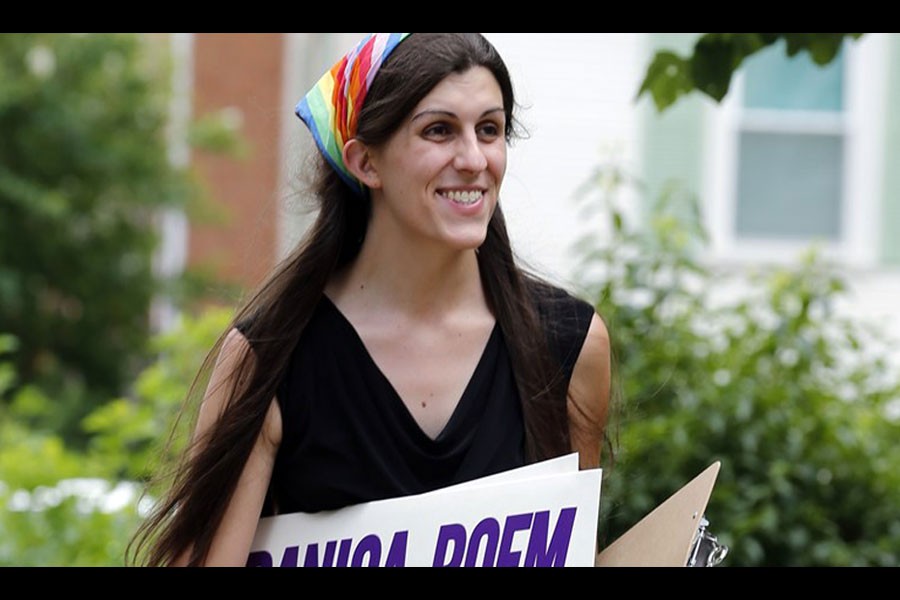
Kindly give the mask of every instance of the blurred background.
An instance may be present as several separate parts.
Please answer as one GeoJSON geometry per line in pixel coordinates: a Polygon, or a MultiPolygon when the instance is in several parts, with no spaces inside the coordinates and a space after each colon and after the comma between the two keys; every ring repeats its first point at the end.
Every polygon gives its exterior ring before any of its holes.
{"type": "MultiPolygon", "coordinates": [[[[723,465],[707,511],[711,531],[730,548],[724,566],[899,566],[900,550],[900,256],[900,34],[487,33],[511,71],[526,135],[512,144],[502,199],[515,249],[529,267],[594,303],[607,322],[614,345],[617,401],[604,468],[600,538],[609,543],[715,460],[723,465]]],[[[221,34],[0,34],[0,566],[121,566],[126,545],[154,494],[144,483],[183,442],[187,427],[176,428],[172,447],[164,446],[194,375],[236,306],[302,236],[314,216],[303,189],[305,160],[314,151],[307,130],[293,114],[293,106],[318,77],[362,37],[361,33],[221,34]]]]}

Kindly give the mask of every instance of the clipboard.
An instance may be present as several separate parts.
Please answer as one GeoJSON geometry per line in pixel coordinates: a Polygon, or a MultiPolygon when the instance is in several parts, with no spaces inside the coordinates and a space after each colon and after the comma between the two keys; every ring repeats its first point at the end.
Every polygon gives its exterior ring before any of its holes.
{"type": "Polygon", "coordinates": [[[641,520],[598,554],[595,567],[683,567],[688,565],[698,535],[705,523],[704,514],[722,463],[717,461],[658,506],[641,520]]]}

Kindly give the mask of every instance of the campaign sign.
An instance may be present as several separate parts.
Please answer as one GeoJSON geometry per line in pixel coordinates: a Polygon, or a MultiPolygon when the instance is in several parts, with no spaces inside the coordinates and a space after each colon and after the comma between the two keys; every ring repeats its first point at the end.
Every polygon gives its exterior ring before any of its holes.
{"type": "Polygon", "coordinates": [[[424,494],[366,503],[337,510],[311,514],[295,513],[260,519],[247,566],[316,567],[416,566],[423,567],[534,567],[594,566],[601,480],[601,469],[578,471],[576,458],[526,468],[424,494]]]}

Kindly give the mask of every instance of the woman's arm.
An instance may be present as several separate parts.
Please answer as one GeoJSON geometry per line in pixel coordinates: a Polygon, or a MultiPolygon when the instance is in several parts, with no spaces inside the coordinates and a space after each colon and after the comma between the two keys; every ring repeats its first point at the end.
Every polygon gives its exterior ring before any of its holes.
{"type": "Polygon", "coordinates": [[[579,356],[575,364],[568,391],[568,410],[571,442],[573,451],[579,452],[580,468],[585,469],[599,467],[601,450],[607,418],[610,393],[610,344],[607,328],[599,315],[595,313],[593,317],[579,356]]]}
{"type": "MultiPolygon", "coordinates": [[[[277,450],[281,440],[281,416],[277,401],[273,399],[268,410],[262,429],[244,467],[233,495],[214,538],[205,562],[206,566],[245,566],[269,484],[277,450]]],[[[210,378],[209,384],[200,408],[194,438],[199,439],[210,431],[224,409],[234,383],[234,373],[246,354],[252,351],[246,338],[236,329],[232,329],[227,335],[210,378]]]]}

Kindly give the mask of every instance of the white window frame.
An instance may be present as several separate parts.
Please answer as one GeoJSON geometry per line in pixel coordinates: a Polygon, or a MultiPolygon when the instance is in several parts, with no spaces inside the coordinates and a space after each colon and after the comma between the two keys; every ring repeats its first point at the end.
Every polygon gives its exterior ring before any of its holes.
{"type": "Polygon", "coordinates": [[[878,215],[881,199],[884,168],[884,125],[886,115],[888,51],[888,34],[870,33],[846,45],[844,60],[844,110],[839,117],[803,112],[792,113],[789,120],[794,131],[844,132],[844,158],[841,200],[840,232],[837,240],[776,240],[737,235],[735,214],[737,203],[738,146],[741,121],[755,130],[788,131],[785,111],[747,110],[740,105],[744,86],[744,75],[738,72],[728,94],[721,104],[707,103],[704,113],[705,154],[702,197],[707,227],[716,259],[743,263],[760,261],[782,263],[794,260],[800,253],[814,245],[828,258],[847,266],[869,268],[877,265],[881,231],[878,215]]]}

